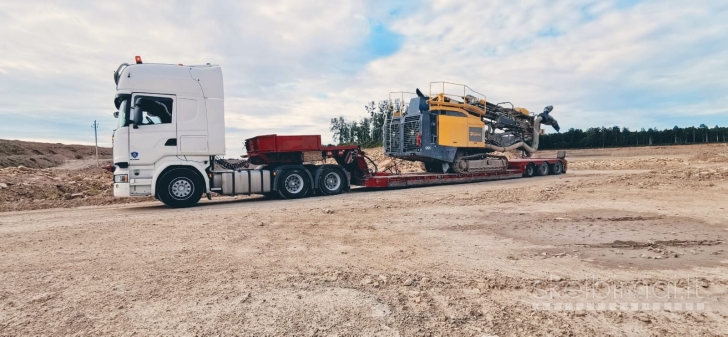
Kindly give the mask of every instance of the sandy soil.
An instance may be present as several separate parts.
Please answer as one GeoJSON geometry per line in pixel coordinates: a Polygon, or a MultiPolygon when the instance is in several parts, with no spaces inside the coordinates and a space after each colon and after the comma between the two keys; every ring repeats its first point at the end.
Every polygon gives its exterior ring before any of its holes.
{"type": "Polygon", "coordinates": [[[205,201],[198,207],[174,211],[155,202],[0,213],[0,335],[169,335],[448,336],[607,335],[616,336],[675,335],[716,336],[728,334],[728,210],[728,170],[722,159],[728,146],[673,146],[666,149],[640,148],[581,151],[571,154],[568,174],[528,179],[383,191],[356,190],[336,197],[317,197],[293,201],[243,197],[205,201]]]}
{"type": "MultiPolygon", "coordinates": [[[[96,168],[96,160],[69,160],[56,167],[42,169],[23,167],[14,167],[0,168],[0,212],[83,206],[144,202],[153,200],[153,198],[114,198],[112,188],[113,175],[105,169],[96,168]]],[[[102,162],[103,165],[109,164],[111,160],[102,162]]]]}
{"type": "MultiPolygon", "coordinates": [[[[74,161],[95,158],[96,150],[94,146],[80,145],[69,145],[57,143],[55,144],[47,143],[0,139],[0,168],[21,166],[32,168],[46,168],[58,166],[70,161],[74,161]]],[[[98,147],[99,158],[110,158],[112,155],[112,148],[98,147]]]]}

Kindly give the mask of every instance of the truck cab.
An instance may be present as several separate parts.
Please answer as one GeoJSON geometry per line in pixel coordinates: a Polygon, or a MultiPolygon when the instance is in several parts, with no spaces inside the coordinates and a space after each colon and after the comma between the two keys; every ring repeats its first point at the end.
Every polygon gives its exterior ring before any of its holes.
{"type": "Polygon", "coordinates": [[[195,204],[203,194],[211,192],[207,175],[213,157],[225,154],[225,135],[223,82],[221,68],[216,65],[191,66],[164,64],[144,64],[138,56],[135,64],[121,64],[114,74],[116,85],[115,105],[118,110],[114,115],[118,121],[113,137],[114,193],[115,197],[153,196],[169,204],[195,204]],[[160,192],[157,188],[160,179],[170,180],[163,185],[170,187],[160,192]]]}

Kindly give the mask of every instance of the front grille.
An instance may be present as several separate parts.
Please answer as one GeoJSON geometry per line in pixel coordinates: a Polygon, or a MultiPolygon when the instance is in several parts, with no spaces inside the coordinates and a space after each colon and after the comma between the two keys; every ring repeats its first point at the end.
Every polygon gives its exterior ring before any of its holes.
{"type": "Polygon", "coordinates": [[[421,125],[420,114],[415,116],[409,116],[405,117],[404,124],[404,151],[408,151],[420,148],[419,147],[416,142],[417,135],[421,133],[421,125]]]}
{"type": "Polygon", "coordinates": [[[382,141],[385,154],[386,152],[390,152],[390,144],[389,140],[390,138],[389,134],[389,130],[391,123],[391,119],[385,118],[385,120],[382,127],[382,141]]]}
{"type": "Polygon", "coordinates": [[[400,118],[392,118],[384,127],[384,142],[385,152],[389,153],[396,152],[401,152],[401,136],[400,132],[401,128],[400,118]]]}

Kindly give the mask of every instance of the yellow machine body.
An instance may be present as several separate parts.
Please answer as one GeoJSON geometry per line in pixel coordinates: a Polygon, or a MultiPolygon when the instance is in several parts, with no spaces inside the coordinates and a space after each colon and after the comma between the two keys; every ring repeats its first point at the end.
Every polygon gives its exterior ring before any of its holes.
{"type": "Polygon", "coordinates": [[[484,129],[485,125],[478,117],[463,113],[461,117],[457,112],[454,114],[444,114],[444,110],[437,117],[437,144],[441,146],[476,148],[481,148],[485,146],[484,137],[484,129]]]}

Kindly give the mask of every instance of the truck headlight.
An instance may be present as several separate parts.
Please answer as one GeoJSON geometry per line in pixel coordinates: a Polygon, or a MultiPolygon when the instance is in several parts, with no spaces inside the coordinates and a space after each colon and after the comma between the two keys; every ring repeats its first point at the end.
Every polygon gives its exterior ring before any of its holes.
{"type": "Polygon", "coordinates": [[[114,175],[114,183],[128,183],[128,175],[124,174],[122,175],[114,175]]]}

